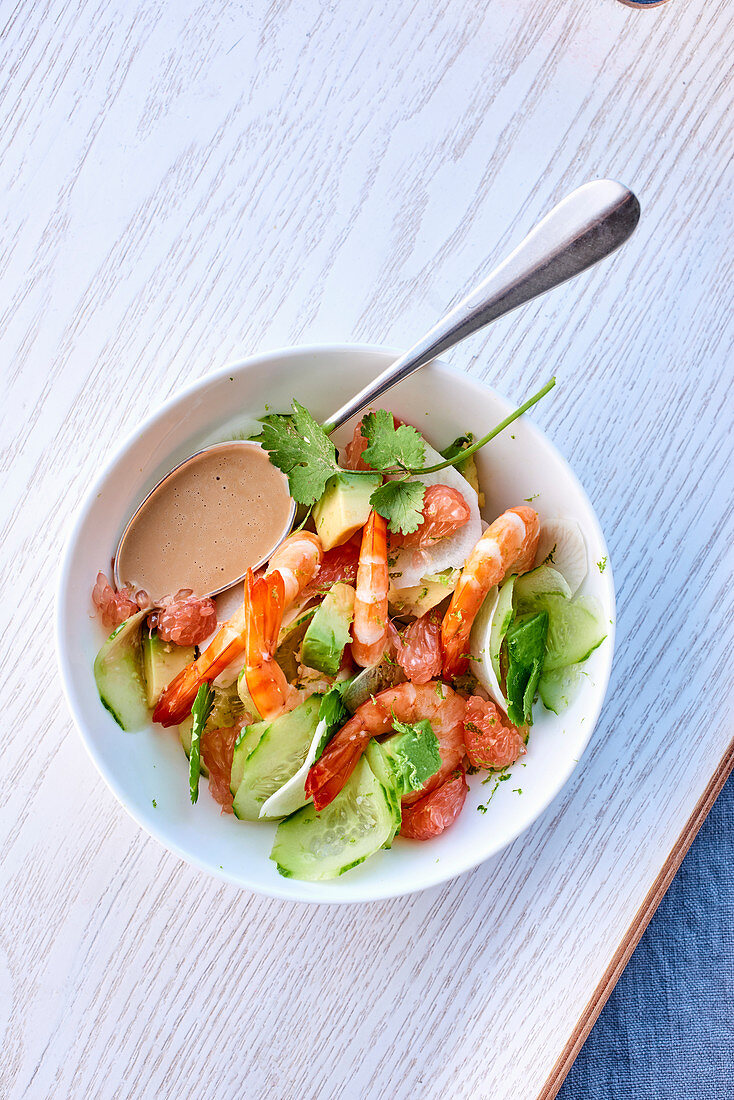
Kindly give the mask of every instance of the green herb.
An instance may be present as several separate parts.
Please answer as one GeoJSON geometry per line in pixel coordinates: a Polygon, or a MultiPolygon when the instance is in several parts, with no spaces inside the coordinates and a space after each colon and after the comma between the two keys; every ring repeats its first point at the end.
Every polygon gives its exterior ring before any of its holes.
{"type": "Polygon", "coordinates": [[[485,805],[479,804],[476,808],[478,812],[482,813],[486,813],[488,809],[488,805],[485,805]]]}
{"type": "Polygon", "coordinates": [[[268,451],[272,463],[288,475],[291,496],[299,503],[307,506],[312,505],[322,496],[329,478],[339,472],[335,447],[322,427],[316,422],[307,409],[294,399],[292,415],[271,414],[264,418],[261,440],[263,448],[268,451]]]}
{"type": "Polygon", "coordinates": [[[532,708],[544,661],[549,619],[547,610],[518,618],[511,624],[506,636],[508,663],[506,681],[507,685],[508,715],[510,721],[519,726],[532,724],[532,708]]]}
{"type": "Polygon", "coordinates": [[[157,802],[155,798],[154,800],[153,798],[152,803],[153,808],[157,808],[157,802]]]}
{"type": "Polygon", "coordinates": [[[523,498],[525,502],[530,503],[535,499],[541,495],[537,493],[536,493],[527,498],[523,498]]]}
{"type": "Polygon", "coordinates": [[[603,573],[605,570],[607,562],[607,556],[604,556],[601,560],[596,563],[600,573],[603,573]]]}
{"type": "MultiPolygon", "coordinates": [[[[329,478],[340,472],[334,447],[329,438],[333,425],[320,426],[304,406],[293,400],[291,414],[269,414],[262,418],[263,429],[258,439],[269,454],[272,463],[288,476],[291,495],[299,504],[311,506],[322,496],[329,478]]],[[[437,464],[425,467],[425,447],[419,432],[407,425],[395,426],[393,415],[384,409],[368,415],[363,419],[362,430],[369,443],[363,455],[371,470],[351,473],[422,475],[463,463],[541,399],[556,384],[553,377],[547,384],[483,437],[437,464]]],[[[370,502],[375,511],[387,519],[391,531],[407,534],[416,530],[422,519],[422,509],[425,487],[422,483],[403,479],[389,482],[374,490],[370,502]]]]}
{"type": "Polygon", "coordinates": [[[463,451],[474,442],[474,437],[472,433],[467,433],[458,437],[446,448],[440,452],[443,458],[448,459],[463,458],[463,451]]]}
{"type": "Polygon", "coordinates": [[[513,789],[513,792],[511,793],[518,793],[520,796],[523,793],[521,788],[516,788],[518,789],[513,789]]]}
{"type": "Polygon", "coordinates": [[[198,791],[201,765],[200,752],[200,738],[214,703],[214,692],[209,684],[205,683],[200,686],[195,698],[191,713],[193,719],[189,760],[189,780],[191,803],[195,804],[198,799],[198,791]]]}
{"type": "Polygon", "coordinates": [[[420,469],[425,465],[425,444],[417,430],[409,425],[395,427],[393,414],[384,409],[379,409],[375,412],[366,414],[361,425],[361,433],[368,441],[368,446],[362,454],[363,461],[373,470],[384,470],[396,467],[405,471],[420,469]]]}
{"type": "Polygon", "coordinates": [[[426,485],[419,481],[404,480],[388,481],[373,492],[370,502],[376,512],[388,520],[390,530],[396,533],[400,531],[406,534],[416,531],[423,519],[423,503],[426,485]]]}

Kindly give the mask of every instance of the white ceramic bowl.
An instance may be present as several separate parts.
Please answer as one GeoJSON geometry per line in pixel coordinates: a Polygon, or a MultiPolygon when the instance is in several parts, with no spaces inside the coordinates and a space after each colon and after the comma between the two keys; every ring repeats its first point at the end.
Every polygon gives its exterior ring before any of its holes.
{"type": "MultiPolygon", "coordinates": [[[[576,517],[586,536],[591,567],[583,590],[599,598],[610,622],[608,639],[588,661],[588,677],[577,701],[559,718],[538,707],[524,766],[515,765],[513,782],[500,783],[484,814],[476,806],[486,804],[492,787],[475,774],[464,810],[453,827],[431,842],[399,841],[332,883],[313,884],[280,877],[269,857],[275,825],[242,822],[221,813],[204,786],[197,806],[189,804],[186,760],[175,731],[152,726],[139,734],[124,733],[100,704],[92,672],[93,658],[106,633],[91,615],[91,590],[97,571],[109,562],[124,524],[141,499],[168,469],[203,445],[233,434],[267,409],[287,410],[294,395],[323,420],[390,363],[398,352],[361,346],[324,346],[276,351],[233,364],[191,385],[144,422],[116,454],[86,496],[64,556],[57,605],[57,641],[62,678],[69,705],[89,753],[114,794],[142,827],[181,857],[221,878],[271,896],[315,902],[367,901],[404,894],[445,881],[497,853],[531,825],[563,787],[581,757],[598,717],[609,678],[613,646],[614,594],[610,567],[601,574],[593,563],[608,555],[603,536],[587,497],[567,463],[526,416],[502,434],[478,455],[480,479],[486,494],[486,519],[530,497],[541,515],[576,517]]],[[[438,449],[466,430],[481,435],[507,415],[512,406],[486,386],[441,363],[431,364],[389,393],[381,403],[421,429],[438,449]]],[[[350,425],[337,435],[337,442],[351,434],[350,425]]]]}

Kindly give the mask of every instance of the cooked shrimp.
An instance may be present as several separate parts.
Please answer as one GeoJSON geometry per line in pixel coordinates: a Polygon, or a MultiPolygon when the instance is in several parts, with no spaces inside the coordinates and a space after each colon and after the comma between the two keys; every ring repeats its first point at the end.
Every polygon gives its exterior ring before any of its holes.
{"type": "Polygon", "coordinates": [[[253,704],[262,719],[274,718],[285,710],[294,692],[274,656],[283,615],[285,584],[281,571],[268,572],[264,577],[256,579],[251,569],[247,573],[245,581],[245,659],[244,673],[248,691],[253,704]]]}
{"type": "MultiPolygon", "coordinates": [[[[212,681],[232,662],[246,652],[247,634],[244,603],[228,621],[223,624],[207,648],[165,688],[153,713],[153,720],[165,726],[177,724],[190,713],[195,696],[202,683],[212,681]]],[[[318,537],[310,532],[298,531],[287,537],[271,558],[265,575],[275,572],[280,573],[283,581],[284,594],[280,614],[296,599],[299,593],[313,578],[321,563],[322,549],[318,537]]]]}
{"type": "Polygon", "coordinates": [[[449,677],[465,672],[468,664],[469,636],[474,619],[491,587],[501,582],[509,572],[525,572],[533,565],[539,537],[539,518],[534,510],[524,505],[506,511],[489,526],[467,559],[442,624],[442,646],[444,658],[444,674],[449,677]]]}
{"type": "Polygon", "coordinates": [[[317,762],[310,769],[305,786],[306,795],[313,797],[315,809],[321,810],[332,801],[344,786],[371,738],[390,733],[396,720],[410,724],[427,718],[438,739],[442,766],[420,791],[413,792],[402,800],[406,805],[418,800],[442,784],[453,770],[462,764],[465,754],[463,727],[466,701],[449,687],[438,680],[424,685],[405,683],[382,691],[358,708],[343,728],[336,733],[317,762]]]}
{"type": "Polygon", "coordinates": [[[356,594],[354,606],[352,654],[355,663],[362,667],[371,667],[378,664],[384,653],[387,641],[388,621],[388,592],[389,582],[387,560],[387,524],[384,518],[372,511],[364,528],[357,571],[356,594]]]}

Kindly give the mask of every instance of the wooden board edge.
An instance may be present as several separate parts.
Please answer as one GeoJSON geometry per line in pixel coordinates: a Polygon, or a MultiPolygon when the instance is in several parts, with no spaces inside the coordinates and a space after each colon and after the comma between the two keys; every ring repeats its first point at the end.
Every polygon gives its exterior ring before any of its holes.
{"type": "Polygon", "coordinates": [[[613,956],[608,967],[585,1008],[536,1100],[554,1100],[608,998],[613,990],[664,895],[667,891],[685,856],[734,767],[734,742],[733,738],[666,860],[613,956]]]}

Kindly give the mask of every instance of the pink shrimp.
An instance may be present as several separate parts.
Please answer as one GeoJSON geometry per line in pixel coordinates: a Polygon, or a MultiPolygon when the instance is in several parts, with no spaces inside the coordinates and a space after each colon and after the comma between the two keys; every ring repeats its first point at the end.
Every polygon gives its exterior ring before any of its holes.
{"type": "Polygon", "coordinates": [[[442,645],[444,660],[444,675],[453,676],[463,673],[468,665],[469,636],[474,619],[491,587],[501,582],[510,571],[519,573],[527,571],[533,565],[539,537],[539,518],[534,510],[525,505],[507,510],[489,526],[467,559],[442,624],[442,645]]]}
{"type": "Polygon", "coordinates": [[[396,720],[409,723],[427,719],[438,739],[442,766],[422,789],[405,797],[402,802],[408,806],[443,784],[453,770],[462,765],[465,756],[464,731],[465,700],[449,687],[437,680],[424,685],[405,683],[384,690],[358,708],[344,727],[335,734],[320,758],[310,769],[305,786],[306,795],[313,797],[315,809],[321,810],[332,801],[344,786],[371,738],[390,733],[396,720]]]}
{"type": "Polygon", "coordinates": [[[388,621],[388,592],[389,582],[387,560],[387,524],[384,518],[372,511],[364,528],[358,564],[352,633],[352,655],[356,664],[362,667],[371,667],[379,663],[387,643],[388,621]]]}
{"type": "MultiPolygon", "coordinates": [[[[165,688],[153,713],[153,720],[165,726],[177,725],[188,715],[199,687],[205,682],[211,682],[233,661],[245,653],[247,645],[247,627],[244,603],[228,621],[223,624],[207,648],[165,688]]],[[[287,537],[271,558],[265,576],[275,572],[280,574],[283,584],[283,596],[280,606],[280,613],[294,601],[302,589],[312,580],[320,565],[323,552],[318,537],[310,532],[298,531],[287,537]]]]}
{"type": "Polygon", "coordinates": [[[255,708],[262,719],[271,719],[282,713],[288,706],[295,694],[274,656],[283,615],[285,596],[285,583],[282,574],[276,570],[256,579],[250,568],[245,578],[245,646],[246,660],[244,671],[248,692],[255,708]]]}

